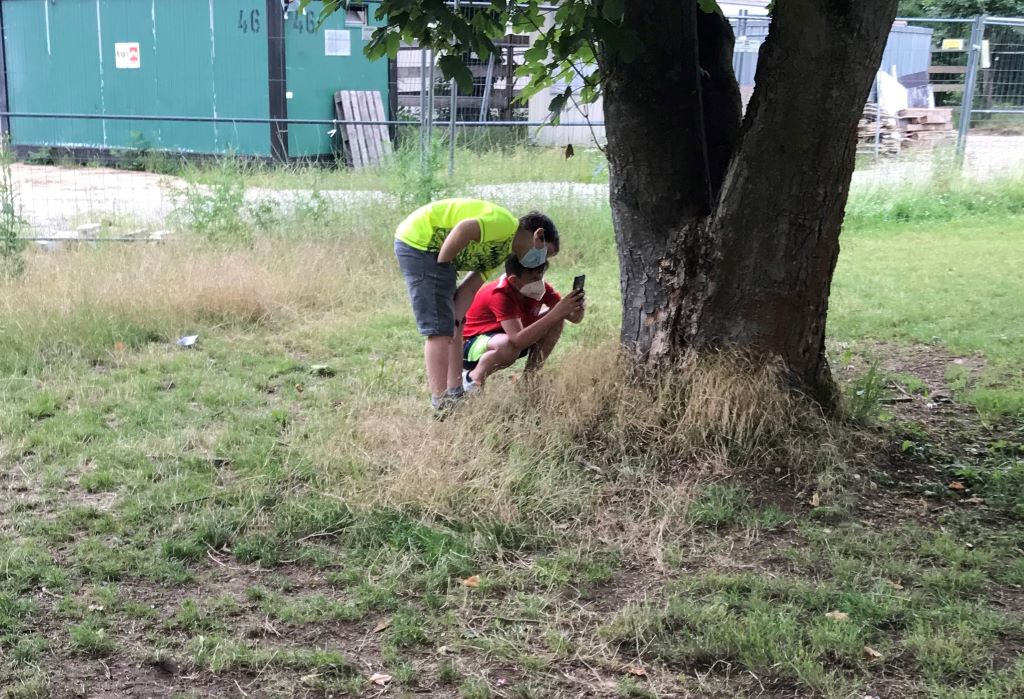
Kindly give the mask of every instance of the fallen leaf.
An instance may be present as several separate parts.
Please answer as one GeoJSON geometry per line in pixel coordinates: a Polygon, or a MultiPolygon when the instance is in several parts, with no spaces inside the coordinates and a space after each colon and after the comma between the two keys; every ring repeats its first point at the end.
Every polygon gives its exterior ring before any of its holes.
{"type": "Polygon", "coordinates": [[[392,676],[384,673],[374,673],[369,679],[369,683],[379,686],[385,686],[392,681],[392,676]]]}
{"type": "Polygon", "coordinates": [[[572,144],[567,144],[564,153],[564,157],[567,159],[574,157],[574,149],[572,144]]]}
{"type": "Polygon", "coordinates": [[[496,682],[497,686],[504,686],[508,684],[508,682],[507,678],[501,677],[502,678],[498,678],[496,682]]]}
{"type": "Polygon", "coordinates": [[[826,613],[824,616],[834,621],[847,621],[849,618],[849,614],[838,610],[826,613]]]}
{"type": "Polygon", "coordinates": [[[983,504],[986,502],[984,498],[976,496],[973,496],[963,501],[964,503],[971,504],[983,504]]]}
{"type": "Polygon", "coordinates": [[[888,586],[895,590],[901,590],[905,587],[899,582],[901,581],[897,581],[885,580],[888,586]]]}
{"type": "Polygon", "coordinates": [[[295,389],[297,393],[301,393],[305,390],[305,386],[301,383],[299,383],[295,385],[295,389]]]}
{"type": "Polygon", "coordinates": [[[318,673],[314,673],[305,675],[300,678],[300,682],[305,685],[314,685],[317,681],[320,676],[318,673]]]}
{"type": "Polygon", "coordinates": [[[100,604],[91,604],[87,606],[88,611],[94,612],[99,611],[99,612],[104,611],[105,607],[100,604]]]}
{"type": "Polygon", "coordinates": [[[447,655],[449,651],[449,650],[448,646],[441,646],[437,649],[437,653],[440,655],[447,655]]]}
{"type": "Polygon", "coordinates": [[[954,481],[949,484],[949,489],[958,491],[962,491],[966,489],[965,485],[961,482],[958,481],[954,481]]]}
{"type": "Polygon", "coordinates": [[[390,627],[392,622],[391,618],[384,618],[374,628],[373,630],[376,634],[385,630],[390,627]]]}
{"type": "Polygon", "coordinates": [[[821,499],[819,493],[813,493],[809,502],[812,507],[816,507],[820,506],[821,499]]]}
{"type": "Polygon", "coordinates": [[[871,660],[875,660],[882,659],[883,655],[879,652],[873,648],[869,646],[864,646],[864,652],[866,657],[871,660]]]}
{"type": "Polygon", "coordinates": [[[114,348],[116,352],[121,352],[125,350],[125,346],[124,342],[119,341],[114,344],[114,348]]]}
{"type": "Polygon", "coordinates": [[[634,665],[627,668],[626,672],[631,675],[638,677],[647,677],[647,671],[643,667],[634,665]]]}
{"type": "Polygon", "coordinates": [[[467,578],[462,581],[462,585],[466,587],[474,588],[478,587],[480,583],[480,579],[478,575],[474,575],[467,578]]]}

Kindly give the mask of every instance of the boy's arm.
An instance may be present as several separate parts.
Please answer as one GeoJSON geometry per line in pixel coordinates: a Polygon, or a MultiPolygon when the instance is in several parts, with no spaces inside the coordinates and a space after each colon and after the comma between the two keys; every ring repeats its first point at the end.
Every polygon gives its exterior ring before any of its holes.
{"type": "Polygon", "coordinates": [[[456,293],[455,316],[457,322],[462,322],[477,293],[484,284],[484,279],[478,272],[473,272],[467,275],[459,286],[456,293]]]}
{"type": "Polygon", "coordinates": [[[437,261],[442,264],[452,262],[458,254],[468,246],[470,242],[481,240],[481,230],[479,221],[475,219],[468,219],[460,222],[451,230],[445,239],[438,254],[437,261]]]}
{"type": "Polygon", "coordinates": [[[520,350],[530,347],[542,337],[556,324],[576,313],[582,308],[583,300],[582,293],[574,291],[562,300],[535,322],[523,329],[521,319],[517,318],[501,321],[501,325],[511,344],[516,348],[520,350]]]}

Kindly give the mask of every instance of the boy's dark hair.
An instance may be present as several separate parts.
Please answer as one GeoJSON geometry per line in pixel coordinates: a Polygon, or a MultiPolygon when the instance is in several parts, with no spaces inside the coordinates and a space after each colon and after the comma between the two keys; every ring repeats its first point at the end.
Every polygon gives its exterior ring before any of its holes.
{"type": "Polygon", "coordinates": [[[544,272],[548,266],[547,261],[538,267],[532,268],[527,268],[520,263],[517,256],[513,253],[506,259],[505,266],[505,271],[506,275],[520,277],[526,272],[544,272]]]}
{"type": "Polygon", "coordinates": [[[519,229],[532,232],[540,228],[544,229],[544,233],[545,241],[553,245],[557,252],[560,248],[559,233],[553,221],[546,215],[537,211],[531,211],[519,219],[519,229]]]}

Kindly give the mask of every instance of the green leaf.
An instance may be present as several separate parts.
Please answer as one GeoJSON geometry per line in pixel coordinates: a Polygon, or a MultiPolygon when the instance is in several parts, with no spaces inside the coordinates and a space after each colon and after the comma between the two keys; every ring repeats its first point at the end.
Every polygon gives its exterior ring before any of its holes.
{"type": "Polygon", "coordinates": [[[718,0],[698,0],[698,3],[701,10],[707,13],[715,13],[722,15],[723,13],[717,1],[718,0]]]}
{"type": "Polygon", "coordinates": [[[461,55],[454,55],[451,54],[440,57],[438,64],[445,78],[455,80],[460,91],[464,93],[471,93],[473,89],[473,80],[471,71],[464,63],[461,55]]]}
{"type": "Polygon", "coordinates": [[[555,96],[549,104],[549,111],[552,116],[552,123],[556,125],[559,123],[561,113],[568,101],[572,93],[572,88],[568,86],[564,92],[555,96]]]}
{"type": "Polygon", "coordinates": [[[548,54],[547,41],[542,38],[536,41],[533,46],[524,52],[523,57],[527,63],[533,63],[545,60],[548,54]]]}
{"type": "Polygon", "coordinates": [[[364,48],[364,55],[370,60],[377,60],[387,55],[387,44],[385,41],[381,41],[378,37],[373,37],[366,45],[364,48]]]}
{"type": "Polygon", "coordinates": [[[527,33],[536,31],[543,27],[544,23],[538,8],[534,6],[523,11],[517,12],[512,16],[512,23],[513,31],[517,33],[527,33]]]}
{"type": "Polygon", "coordinates": [[[602,13],[605,18],[612,22],[618,23],[622,20],[624,13],[624,0],[604,0],[602,7],[602,13]]]}
{"type": "Polygon", "coordinates": [[[549,77],[538,78],[534,77],[520,92],[515,101],[519,104],[524,105],[528,104],[529,99],[550,86],[554,81],[549,77]]]}
{"type": "Polygon", "coordinates": [[[396,32],[387,33],[386,46],[387,55],[392,58],[396,58],[401,46],[401,36],[396,32]]]}

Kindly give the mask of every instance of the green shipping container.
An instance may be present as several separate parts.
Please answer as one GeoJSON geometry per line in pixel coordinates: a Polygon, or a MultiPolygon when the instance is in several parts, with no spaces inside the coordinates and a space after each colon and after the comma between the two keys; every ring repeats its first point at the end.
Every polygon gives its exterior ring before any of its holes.
{"type": "Polygon", "coordinates": [[[0,0],[3,26],[3,61],[7,108],[10,113],[157,116],[183,120],[143,120],[13,117],[9,118],[11,144],[24,148],[59,147],[99,151],[140,147],[192,153],[234,153],[251,156],[308,157],[332,153],[331,126],[187,121],[191,118],[248,119],[334,119],[333,94],[340,89],[378,90],[387,105],[388,76],[387,61],[369,62],[362,49],[376,21],[364,5],[340,11],[318,27],[319,2],[312,2],[306,15],[282,0],[0,0]]]}

